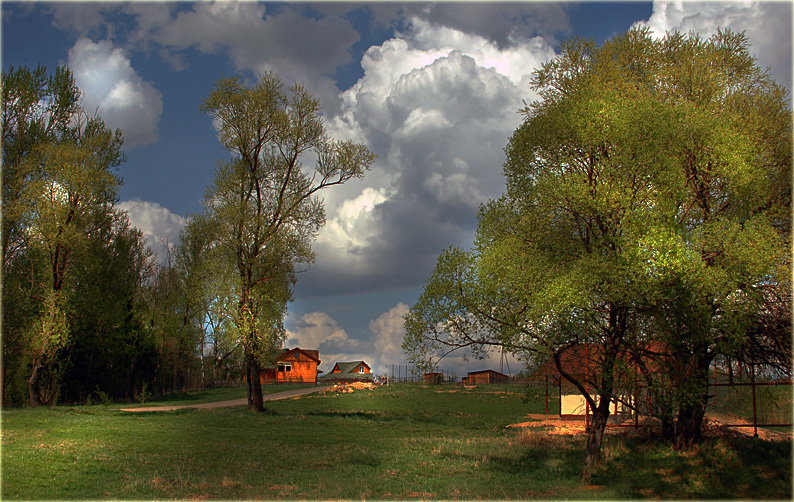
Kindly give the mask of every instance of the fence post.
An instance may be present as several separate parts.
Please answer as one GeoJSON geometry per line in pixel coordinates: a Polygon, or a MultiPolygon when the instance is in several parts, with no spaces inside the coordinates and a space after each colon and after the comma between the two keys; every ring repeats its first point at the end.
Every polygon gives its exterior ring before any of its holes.
{"type": "Polygon", "coordinates": [[[549,400],[548,379],[548,375],[546,375],[545,380],[545,411],[547,421],[549,412],[548,408],[549,400]]]}
{"type": "Polygon", "coordinates": [[[751,363],[751,383],[752,393],[753,415],[753,421],[754,433],[753,437],[758,439],[757,426],[757,421],[756,400],[755,369],[755,365],[751,363]]]}

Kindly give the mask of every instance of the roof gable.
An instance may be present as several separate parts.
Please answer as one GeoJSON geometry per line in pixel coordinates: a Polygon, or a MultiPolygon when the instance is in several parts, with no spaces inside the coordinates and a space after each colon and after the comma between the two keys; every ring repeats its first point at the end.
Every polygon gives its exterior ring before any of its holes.
{"type": "Polygon", "coordinates": [[[319,365],[321,361],[319,358],[319,350],[304,350],[297,347],[290,350],[285,350],[278,358],[279,361],[302,361],[307,362],[309,361],[317,363],[319,365]]]}
{"type": "Polygon", "coordinates": [[[337,362],[332,370],[332,372],[337,369],[342,373],[358,373],[358,368],[362,365],[371,370],[371,368],[363,361],[354,361],[350,362],[337,362]]]}

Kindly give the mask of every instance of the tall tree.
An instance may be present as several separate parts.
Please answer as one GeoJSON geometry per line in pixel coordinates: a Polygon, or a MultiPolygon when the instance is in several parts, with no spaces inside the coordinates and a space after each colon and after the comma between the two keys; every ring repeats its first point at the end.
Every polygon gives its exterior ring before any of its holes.
{"type": "Polygon", "coordinates": [[[783,191],[769,190],[771,180],[790,178],[790,155],[783,152],[791,121],[780,89],[752,65],[743,36],[720,32],[706,42],[695,36],[670,35],[655,41],[646,30],[633,30],[599,45],[578,39],[563,44],[562,54],[536,72],[533,83],[543,99],[525,108],[526,119],[509,141],[505,167],[507,194],[481,208],[476,244],[471,253],[453,249],[443,254],[420,299],[406,318],[406,349],[419,358],[451,348],[497,344],[519,353],[553,356],[561,373],[577,385],[593,411],[593,424],[588,434],[585,471],[600,461],[600,445],[615,387],[630,360],[653,342],[665,346],[665,355],[677,361],[666,376],[676,384],[677,444],[685,446],[695,439],[705,405],[705,370],[715,354],[735,348],[757,304],[757,289],[782,262],[786,231],[780,217],[787,199],[783,191]],[[558,356],[569,347],[592,347],[598,362],[596,374],[583,381],[565,373],[558,356]],[[722,112],[720,98],[726,109],[767,110],[767,116],[753,112],[751,122],[742,124],[739,113],[722,112]],[[763,243],[766,253],[756,253],[753,243],[763,243]],[[692,101],[709,95],[705,108],[692,101]],[[682,70],[695,55],[698,62],[682,70]]]}
{"type": "Polygon", "coordinates": [[[73,116],[79,111],[80,93],[68,68],[59,66],[53,75],[48,74],[46,68],[40,65],[34,70],[24,67],[16,68],[12,66],[2,74],[2,114],[3,208],[2,249],[4,270],[8,263],[24,245],[24,229],[22,225],[22,210],[21,206],[22,193],[26,186],[27,174],[23,166],[24,161],[40,144],[53,141],[68,130],[73,116]]]}
{"type": "Polygon", "coordinates": [[[665,301],[656,303],[654,313],[661,340],[668,346],[671,364],[667,366],[678,408],[674,441],[677,447],[688,447],[699,440],[707,401],[708,368],[718,354],[734,355],[745,343],[759,313],[768,308],[770,287],[779,283],[790,300],[790,244],[791,112],[786,100],[787,92],[771,80],[768,73],[759,68],[749,50],[745,35],[721,30],[709,38],[671,34],[659,43],[661,57],[653,97],[674,114],[675,137],[669,153],[678,166],[674,173],[680,190],[675,193],[676,211],[670,214],[664,232],[673,249],[659,249],[656,243],[646,246],[647,258],[659,264],[662,253],[677,253],[678,259],[654,268],[659,284],[670,293],[665,301]]]}
{"type": "Polygon", "coordinates": [[[113,172],[124,160],[121,132],[107,130],[101,118],[88,116],[79,106],[79,91],[68,68],[58,68],[53,76],[46,76],[46,69],[40,67],[32,72],[23,67],[3,74],[3,93],[4,233],[3,238],[4,268],[21,248],[38,249],[45,256],[48,272],[38,283],[31,285],[31,294],[41,302],[39,319],[29,333],[29,346],[33,352],[31,374],[28,382],[30,405],[42,404],[38,386],[42,370],[57,351],[69,341],[69,328],[64,297],[61,293],[69,271],[72,255],[84,248],[88,237],[112,225],[116,214],[113,209],[121,179],[113,172]]]}
{"type": "Polygon", "coordinates": [[[232,153],[232,159],[218,164],[212,185],[207,190],[204,201],[206,217],[212,222],[217,251],[235,274],[236,309],[232,318],[244,349],[249,409],[263,411],[262,392],[259,377],[262,363],[268,360],[280,343],[279,337],[283,332],[282,323],[297,268],[311,264],[315,260],[309,244],[326,220],[319,191],[363,175],[374,160],[374,156],[364,145],[330,140],[325,133],[318,102],[298,83],[286,93],[277,74],[267,73],[248,88],[239,77],[221,79],[201,105],[201,110],[210,114],[218,121],[220,142],[232,153]],[[304,172],[303,159],[313,155],[316,164],[311,175],[304,172]]]}

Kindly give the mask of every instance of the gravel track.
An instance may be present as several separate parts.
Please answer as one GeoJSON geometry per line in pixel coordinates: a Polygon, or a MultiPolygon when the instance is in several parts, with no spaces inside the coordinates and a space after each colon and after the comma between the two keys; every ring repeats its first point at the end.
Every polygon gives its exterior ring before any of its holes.
{"type": "MultiPolygon", "coordinates": [[[[235,406],[247,405],[247,398],[240,399],[190,405],[162,406],[157,406],[134,408],[126,408],[120,409],[120,411],[135,412],[168,411],[186,408],[193,408],[206,409],[235,406]]],[[[263,395],[263,401],[269,401],[292,398],[325,390],[328,386],[320,386],[316,387],[304,388],[263,395]]]]}

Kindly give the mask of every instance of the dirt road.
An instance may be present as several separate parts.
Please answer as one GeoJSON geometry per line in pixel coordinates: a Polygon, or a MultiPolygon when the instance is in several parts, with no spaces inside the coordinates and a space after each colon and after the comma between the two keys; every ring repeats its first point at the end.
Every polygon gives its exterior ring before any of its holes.
{"type": "MultiPolygon", "coordinates": [[[[136,408],[128,408],[120,409],[120,411],[137,412],[164,411],[168,411],[185,408],[201,408],[203,409],[247,405],[247,398],[241,399],[191,405],[165,406],[156,406],[136,408]]],[[[327,388],[327,386],[320,386],[316,387],[303,388],[263,395],[263,400],[268,401],[284,399],[300,396],[321,391],[327,388]]]]}

